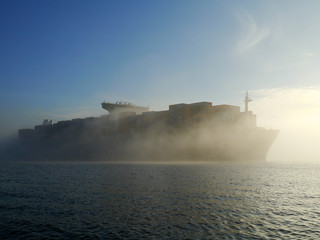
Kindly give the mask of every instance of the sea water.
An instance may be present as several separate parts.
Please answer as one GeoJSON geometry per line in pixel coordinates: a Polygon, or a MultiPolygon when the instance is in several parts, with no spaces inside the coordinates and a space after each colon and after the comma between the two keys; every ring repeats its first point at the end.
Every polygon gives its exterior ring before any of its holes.
{"type": "Polygon", "coordinates": [[[130,164],[77,163],[0,163],[0,239],[7,239],[320,239],[320,165],[292,165],[270,164],[257,165],[212,163],[212,164],[130,164]]]}

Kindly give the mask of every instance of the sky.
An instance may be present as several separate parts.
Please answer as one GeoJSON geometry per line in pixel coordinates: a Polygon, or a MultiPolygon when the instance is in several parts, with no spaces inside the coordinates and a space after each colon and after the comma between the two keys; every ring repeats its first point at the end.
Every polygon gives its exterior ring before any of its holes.
{"type": "MultiPolygon", "coordinates": [[[[320,40],[320,1],[269,0],[265,1],[228,0],[220,1],[169,0],[155,1],[99,1],[61,0],[35,1],[1,0],[0,5],[0,137],[8,136],[17,132],[19,128],[32,127],[47,118],[56,121],[80,117],[99,116],[107,113],[99,104],[104,101],[129,101],[139,105],[149,106],[151,110],[165,110],[170,104],[209,101],[215,104],[229,104],[243,106],[244,92],[248,90],[254,100],[250,107],[258,116],[258,125],[282,130],[270,153],[273,159],[280,156],[276,150],[284,147],[301,146],[298,142],[293,143],[287,140],[300,138],[312,148],[310,159],[320,155],[317,144],[319,130],[320,92],[319,44],[320,40]]],[[[299,156],[311,151],[304,147],[299,156]]],[[[292,157],[286,154],[282,159],[292,157]]]]}

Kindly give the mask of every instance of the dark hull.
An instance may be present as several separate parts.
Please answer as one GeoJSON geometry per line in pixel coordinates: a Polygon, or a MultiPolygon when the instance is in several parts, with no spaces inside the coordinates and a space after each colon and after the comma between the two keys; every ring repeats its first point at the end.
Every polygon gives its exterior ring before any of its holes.
{"type": "Polygon", "coordinates": [[[29,140],[20,140],[11,146],[11,150],[8,151],[10,157],[19,160],[28,160],[33,161],[37,160],[60,161],[264,161],[271,146],[279,131],[274,130],[252,129],[252,130],[233,132],[235,131],[224,132],[223,138],[219,132],[207,134],[204,132],[193,132],[157,134],[136,134],[132,135],[124,134],[115,134],[93,139],[79,138],[46,138],[29,140]]]}

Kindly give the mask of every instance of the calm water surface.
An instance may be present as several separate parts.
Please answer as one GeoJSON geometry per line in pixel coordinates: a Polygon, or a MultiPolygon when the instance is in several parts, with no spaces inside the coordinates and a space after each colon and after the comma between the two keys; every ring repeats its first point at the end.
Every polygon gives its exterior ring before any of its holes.
{"type": "Polygon", "coordinates": [[[78,163],[63,164],[47,163],[1,163],[0,176],[0,239],[320,239],[320,165],[296,166],[266,164],[262,166],[211,164],[88,164],[78,163]]]}

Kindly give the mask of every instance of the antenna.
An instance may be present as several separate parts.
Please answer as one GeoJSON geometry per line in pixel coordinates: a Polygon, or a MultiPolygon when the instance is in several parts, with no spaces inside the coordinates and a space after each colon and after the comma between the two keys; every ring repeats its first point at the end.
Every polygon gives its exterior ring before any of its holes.
{"type": "Polygon", "coordinates": [[[248,103],[252,101],[253,100],[249,97],[248,90],[245,94],[245,100],[244,98],[245,106],[245,112],[248,112],[248,103]]]}

